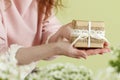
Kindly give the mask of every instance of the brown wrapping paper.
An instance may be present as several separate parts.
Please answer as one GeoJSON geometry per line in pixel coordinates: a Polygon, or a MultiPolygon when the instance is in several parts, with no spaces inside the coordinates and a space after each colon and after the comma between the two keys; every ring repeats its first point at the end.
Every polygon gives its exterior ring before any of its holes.
{"type": "MultiPolygon", "coordinates": [[[[74,45],[74,47],[79,48],[103,48],[104,40],[102,39],[98,39],[90,37],[90,47],[88,47],[88,38],[86,38],[82,40],[78,40],[74,45]]],[[[73,20],[72,23],[73,29],[87,30],[89,30],[88,25],[88,21],[78,20],[73,20]]],[[[104,29],[104,22],[102,21],[91,21],[91,30],[98,30],[103,31],[104,29]]],[[[79,36],[77,36],[73,35],[75,36],[71,35],[71,43],[79,36]]]]}

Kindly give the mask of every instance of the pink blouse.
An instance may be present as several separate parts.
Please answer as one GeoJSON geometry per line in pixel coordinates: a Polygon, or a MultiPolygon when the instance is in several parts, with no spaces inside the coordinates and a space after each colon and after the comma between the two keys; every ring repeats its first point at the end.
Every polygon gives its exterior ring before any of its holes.
{"type": "MultiPolygon", "coordinates": [[[[60,25],[59,21],[56,18],[54,14],[53,14],[45,21],[42,20],[38,22],[38,18],[37,5],[37,0],[23,0],[25,1],[19,0],[11,0],[11,3],[7,1],[10,1],[8,0],[0,0],[0,51],[1,51],[6,48],[13,44],[16,44],[27,47],[36,45],[40,45],[41,43],[46,41],[46,40],[49,35],[54,33],[59,29],[60,25]]],[[[41,17],[44,18],[44,17],[45,16],[41,17]]]]}

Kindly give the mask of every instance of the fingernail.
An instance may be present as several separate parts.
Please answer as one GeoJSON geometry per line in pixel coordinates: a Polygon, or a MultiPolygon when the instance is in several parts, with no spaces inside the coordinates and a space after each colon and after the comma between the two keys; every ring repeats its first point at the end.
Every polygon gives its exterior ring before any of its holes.
{"type": "Polygon", "coordinates": [[[84,54],[83,52],[84,56],[87,56],[87,53],[84,52],[84,54]]]}
{"type": "Polygon", "coordinates": [[[87,58],[86,57],[82,58],[86,60],[87,58]]]}
{"type": "Polygon", "coordinates": [[[105,53],[100,53],[98,54],[103,55],[105,53]]]}
{"type": "Polygon", "coordinates": [[[82,53],[84,54],[83,57],[85,59],[87,59],[86,55],[87,57],[87,54],[86,53],[82,53]]]}
{"type": "Polygon", "coordinates": [[[87,57],[85,56],[82,57],[85,59],[87,59],[87,57]]]}

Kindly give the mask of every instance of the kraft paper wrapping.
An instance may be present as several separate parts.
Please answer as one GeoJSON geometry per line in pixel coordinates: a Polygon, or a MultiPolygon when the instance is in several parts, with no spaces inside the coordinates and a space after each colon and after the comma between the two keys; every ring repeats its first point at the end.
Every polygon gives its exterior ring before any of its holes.
{"type": "MultiPolygon", "coordinates": [[[[88,46],[88,37],[86,38],[77,40],[76,43],[75,42],[73,46],[77,48],[103,48],[103,45],[105,40],[101,39],[94,38],[90,36],[90,46],[88,46]]],[[[76,29],[85,31],[83,30],[89,30],[89,29],[88,25],[89,26],[88,22],[90,21],[77,20],[73,20],[72,23],[73,30],[76,29]]],[[[105,25],[103,21],[91,21],[91,30],[98,31],[104,31],[104,25],[105,25]]],[[[71,43],[79,36],[76,35],[71,35],[71,43]]]]}

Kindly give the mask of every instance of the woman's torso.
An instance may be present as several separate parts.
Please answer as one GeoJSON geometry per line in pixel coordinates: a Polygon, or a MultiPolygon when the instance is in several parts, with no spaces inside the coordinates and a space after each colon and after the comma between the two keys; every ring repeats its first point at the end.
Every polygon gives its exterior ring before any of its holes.
{"type": "MultiPolygon", "coordinates": [[[[4,2],[3,7],[3,9],[1,9],[6,11],[2,11],[2,13],[3,25],[6,31],[7,35],[8,45],[15,44],[17,44],[25,46],[29,46],[36,45],[40,44],[42,31],[40,30],[43,30],[39,28],[41,28],[39,24],[38,26],[38,19],[37,4],[36,0],[25,0],[23,1],[19,0],[15,1],[17,0],[11,0],[11,3],[7,2],[4,2]],[[8,4],[6,5],[4,7],[4,4],[8,4]]],[[[3,0],[6,1],[8,0],[3,0]]]]}

